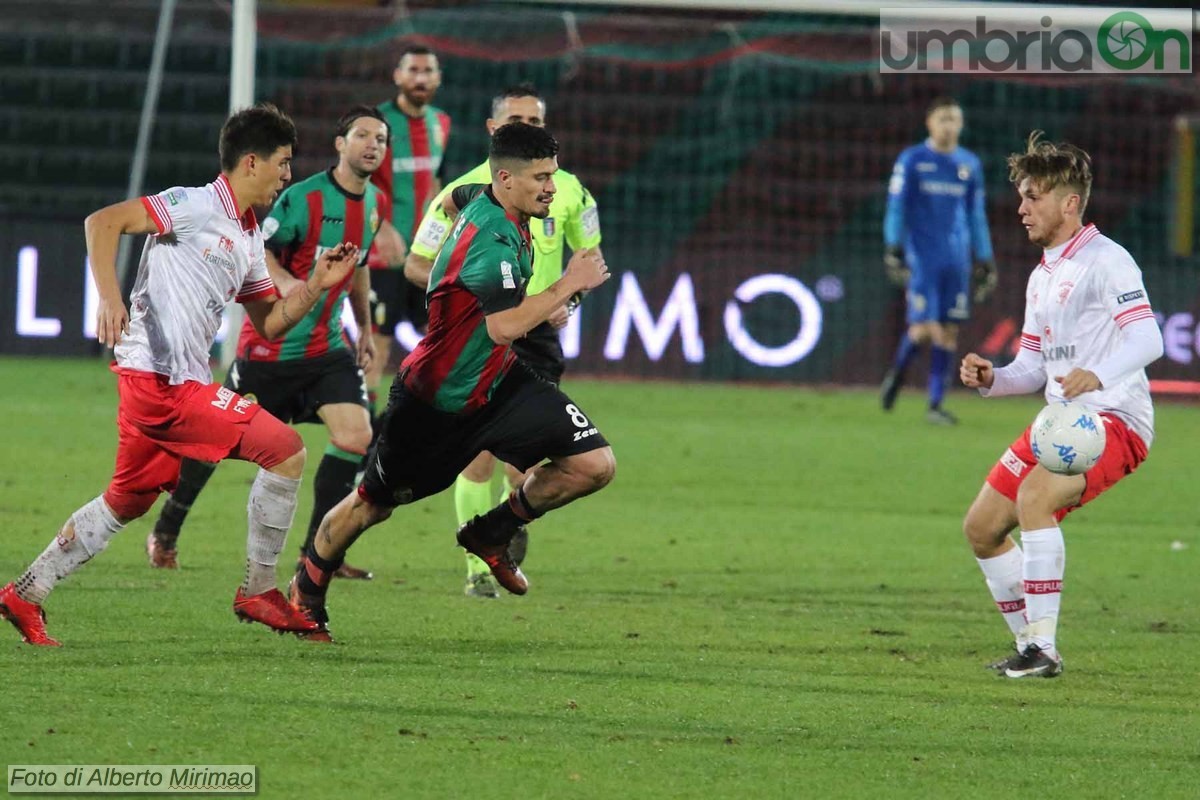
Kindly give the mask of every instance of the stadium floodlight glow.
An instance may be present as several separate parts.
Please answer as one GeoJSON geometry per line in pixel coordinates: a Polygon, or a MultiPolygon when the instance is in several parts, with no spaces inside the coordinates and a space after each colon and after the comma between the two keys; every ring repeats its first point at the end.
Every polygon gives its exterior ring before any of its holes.
{"type": "Polygon", "coordinates": [[[702,363],[704,359],[704,344],[700,334],[694,287],[689,273],[680,273],[659,318],[655,320],[647,304],[635,274],[626,271],[622,277],[604,350],[605,359],[617,362],[624,357],[631,328],[636,328],[651,361],[660,361],[676,327],[680,333],[684,358],[690,363],[702,363]]]}
{"type": "Polygon", "coordinates": [[[38,271],[39,257],[37,247],[25,246],[18,251],[18,276],[16,328],[18,335],[26,337],[52,338],[60,335],[62,327],[60,319],[38,317],[36,313],[38,271]]]}
{"type": "Polygon", "coordinates": [[[776,274],[765,274],[750,278],[736,288],[733,299],[725,305],[724,322],[727,335],[732,346],[749,361],[759,366],[770,367],[784,367],[800,361],[810,354],[820,339],[823,326],[823,313],[819,302],[812,292],[800,281],[788,275],[776,274]],[[751,303],[763,294],[780,293],[793,301],[800,313],[800,327],[793,341],[779,347],[767,347],[756,340],[745,330],[740,303],[751,303]]]}

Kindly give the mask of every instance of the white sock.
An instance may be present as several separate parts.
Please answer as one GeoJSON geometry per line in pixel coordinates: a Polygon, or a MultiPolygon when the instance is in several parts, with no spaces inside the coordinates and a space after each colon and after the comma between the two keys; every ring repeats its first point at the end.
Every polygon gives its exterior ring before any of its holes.
{"type": "Polygon", "coordinates": [[[985,559],[976,558],[984,575],[988,587],[1002,616],[1016,639],[1019,649],[1023,644],[1021,633],[1027,622],[1023,577],[1023,554],[1019,545],[998,556],[985,559]]]}
{"type": "Polygon", "coordinates": [[[112,536],[124,527],[117,519],[101,496],[94,499],[73,514],[70,521],[74,528],[74,536],[68,538],[61,532],[47,547],[16,582],[16,590],[19,597],[28,602],[42,604],[56,584],[105,549],[112,536]]]}
{"type": "Polygon", "coordinates": [[[276,587],[275,570],[279,554],[283,550],[288,532],[294,517],[300,480],[288,478],[260,469],[251,490],[248,503],[247,574],[242,588],[245,595],[250,596],[263,593],[276,587]]]}
{"type": "Polygon", "coordinates": [[[1026,633],[1030,643],[1050,651],[1056,651],[1056,631],[1061,601],[1062,582],[1065,571],[1065,544],[1060,527],[1021,532],[1021,540],[1024,550],[1023,577],[1028,621],[1026,633]]]}

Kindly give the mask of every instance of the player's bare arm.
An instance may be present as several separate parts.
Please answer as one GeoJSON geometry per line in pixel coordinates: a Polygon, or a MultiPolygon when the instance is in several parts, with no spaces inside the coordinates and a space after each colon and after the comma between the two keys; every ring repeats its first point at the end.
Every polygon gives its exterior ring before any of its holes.
{"type": "Polygon", "coordinates": [[[1069,400],[1073,399],[1085,393],[1101,389],[1102,385],[1100,379],[1091,371],[1076,367],[1071,370],[1067,375],[1055,377],[1054,380],[1061,385],[1064,397],[1069,400]]]}
{"type": "Polygon", "coordinates": [[[433,261],[410,251],[404,261],[404,277],[411,283],[424,290],[428,287],[429,279],[433,266],[433,261]]]}
{"type": "Polygon", "coordinates": [[[134,235],[156,233],[157,226],[140,199],[132,199],[103,208],[86,217],[84,224],[89,262],[99,296],[97,315],[97,334],[99,342],[109,347],[115,346],[128,328],[129,316],[124,303],[116,269],[116,259],[119,239],[122,234],[134,235]]]}
{"type": "Polygon", "coordinates": [[[442,199],[441,205],[441,209],[446,216],[452,221],[456,218],[460,210],[454,200],[453,196],[454,192],[449,190],[442,199]]]}
{"type": "Polygon", "coordinates": [[[588,291],[601,285],[611,277],[606,265],[596,249],[584,249],[574,253],[561,278],[541,293],[525,298],[517,307],[487,315],[485,319],[489,336],[498,344],[509,345],[549,318],[557,310],[563,307],[576,293],[588,291]]]}
{"type": "Polygon", "coordinates": [[[271,297],[244,303],[247,315],[260,335],[269,340],[276,340],[299,322],[318,301],[323,291],[334,287],[341,283],[355,266],[359,255],[358,247],[348,242],[344,242],[323,253],[317,261],[308,279],[299,291],[282,298],[271,297]]]}
{"type": "Polygon", "coordinates": [[[375,243],[379,254],[391,269],[404,263],[408,250],[408,246],[403,237],[397,230],[390,221],[383,220],[375,237],[375,243]]]}
{"type": "Polygon", "coordinates": [[[963,359],[960,366],[960,378],[963,384],[969,388],[991,388],[994,382],[994,371],[992,362],[974,353],[968,353],[963,359]]]}
{"type": "Polygon", "coordinates": [[[370,335],[370,314],[369,310],[370,284],[370,270],[363,268],[359,268],[355,272],[352,286],[349,293],[349,297],[351,308],[359,333],[356,349],[357,365],[364,370],[368,369],[375,356],[374,337],[370,335]]]}
{"type": "Polygon", "coordinates": [[[286,297],[301,289],[304,285],[304,281],[294,276],[283,267],[269,249],[266,253],[266,261],[268,272],[280,297],[286,297]]]}

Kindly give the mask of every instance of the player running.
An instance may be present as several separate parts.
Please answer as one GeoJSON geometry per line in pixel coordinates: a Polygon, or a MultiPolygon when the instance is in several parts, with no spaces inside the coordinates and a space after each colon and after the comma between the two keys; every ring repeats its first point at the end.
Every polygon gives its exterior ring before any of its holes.
{"type": "Polygon", "coordinates": [[[1140,466],[1154,435],[1154,414],[1144,368],[1163,354],[1163,341],[1136,263],[1124,248],[1082,221],[1093,181],[1088,153],[1072,145],[1041,142],[1040,131],[1031,134],[1026,152],[1008,157],[1009,174],[1020,195],[1019,215],[1031,241],[1045,250],[1028,281],[1020,350],[1013,364],[995,370],[992,363],[971,352],[962,360],[959,377],[986,397],[1028,393],[1045,386],[1046,400],[1075,399],[1103,417],[1107,442],[1100,461],[1084,475],[1055,475],[1036,463],[1027,427],[993,467],[965,518],[964,529],[995,601],[1016,640],[1016,653],[990,666],[1010,678],[1055,677],[1064,669],[1056,638],[1065,563],[1065,545],[1059,523],[1072,510],[1086,504],[1140,466]],[[1021,545],[1009,534],[1020,525],[1021,545]]]}
{"type": "Polygon", "coordinates": [[[592,251],[577,251],[560,279],[540,294],[527,297],[525,289],[532,275],[533,256],[529,220],[546,218],[555,190],[557,142],[543,128],[516,122],[496,130],[490,145],[491,186],[463,210],[434,264],[429,295],[430,331],[399,368],[361,486],[329,512],[292,583],[291,595],[324,629],[315,638],[329,640],[325,599],[330,578],[360,533],[389,517],[396,506],[411,503],[447,488],[483,449],[524,471],[538,465],[504,502],[465,524],[458,532],[458,544],[487,562],[499,584],[512,593],[525,594],[529,583],[507,551],[517,527],[608,484],[616,471],[613,453],[595,423],[557,387],[535,376],[513,353],[510,345],[566,305],[575,294],[601,285],[609,276],[604,262],[592,251]]]}
{"type": "MultiPolygon", "coordinates": [[[[303,320],[278,341],[267,341],[246,319],[238,341],[237,357],[223,385],[257,402],[275,417],[289,423],[324,422],[331,437],[313,480],[314,504],[303,554],[324,514],[352,490],[371,437],[363,370],[369,366],[375,354],[369,323],[370,271],[365,268],[366,255],[379,229],[391,227],[380,215],[386,211],[380,190],[368,181],[383,160],[389,133],[381,112],[369,106],[356,106],[337,121],[334,143],[339,159],[332,167],[286,189],[263,223],[268,267],[277,287],[285,295],[304,282],[322,252],[344,241],[353,243],[360,251],[359,268],[341,284],[324,292],[303,320]],[[342,323],[342,311],[348,297],[359,334],[353,353],[342,323]]],[[[216,468],[215,463],[184,459],[178,486],[164,505],[146,546],[151,566],[177,569],[177,541],[187,514],[216,468]]],[[[372,573],[343,563],[336,577],[370,579],[372,573]]]]}
{"type": "Polygon", "coordinates": [[[299,434],[256,405],[212,380],[207,360],[226,305],[236,298],[261,336],[274,341],[302,320],[325,290],[344,282],[359,257],[357,246],[341,242],[320,256],[300,290],[279,300],[266,267],[263,239],[252,205],[269,205],[288,179],[296,134],[293,122],[272,105],[264,104],[232,114],[219,135],[220,176],[204,187],[169,189],[161,193],[112,205],[91,214],[85,222],[88,255],[99,296],[97,326],[99,342],[114,348],[119,393],[117,466],[107,490],[72,514],[49,545],[17,581],[0,588],[0,612],[30,645],[59,646],[47,633],[42,605],[55,585],[105,549],[113,535],[151,508],[160,492],[175,487],[182,457],[214,462],[230,456],[260,466],[248,499],[247,576],[235,595],[233,610],[243,620],[260,622],[275,629],[302,632],[317,627],[275,588],[275,566],[294,514],[306,454],[299,434]],[[123,302],[115,265],[120,234],[148,234],[131,297],[132,317],[123,302]]]}
{"type": "MultiPolygon", "coordinates": [[[[554,175],[556,190],[547,217],[530,224],[535,261],[533,276],[526,288],[526,295],[538,294],[561,277],[566,245],[573,251],[593,248],[600,257],[601,234],[598,208],[592,195],[574,175],[560,168],[554,175]]],[[[488,184],[491,178],[488,160],[448,184],[436,198],[419,226],[405,264],[406,277],[420,285],[427,284],[434,259],[453,226],[448,210],[465,207],[465,201],[456,205],[451,194],[461,187],[488,184]]],[[[565,306],[512,345],[519,358],[539,376],[557,385],[566,368],[558,331],[568,323],[569,309],[565,306]]],[[[454,490],[458,526],[487,511],[495,500],[490,486],[496,459],[487,451],[480,453],[456,480],[454,490]]],[[[492,99],[491,116],[485,124],[490,136],[501,125],[520,122],[544,128],[547,105],[535,87],[527,83],[504,89],[492,99]]],[[[465,594],[469,597],[496,599],[501,593],[487,565],[468,552],[465,594]]],[[[523,563],[529,535],[522,525],[513,540],[513,555],[517,564],[523,563]]],[[[507,490],[522,484],[525,476],[509,465],[505,465],[507,490]]]]}

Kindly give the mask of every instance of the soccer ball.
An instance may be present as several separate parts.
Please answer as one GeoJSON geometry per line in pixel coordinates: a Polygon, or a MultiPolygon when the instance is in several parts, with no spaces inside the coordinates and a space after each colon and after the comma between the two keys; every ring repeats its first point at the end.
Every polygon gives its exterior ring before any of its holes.
{"type": "Polygon", "coordinates": [[[1046,469],[1057,474],[1076,475],[1085,473],[1098,462],[1105,448],[1106,434],[1104,423],[1099,415],[1075,401],[1056,401],[1048,405],[1037,415],[1031,427],[1030,436],[1031,449],[1038,462],[1046,469]]]}

